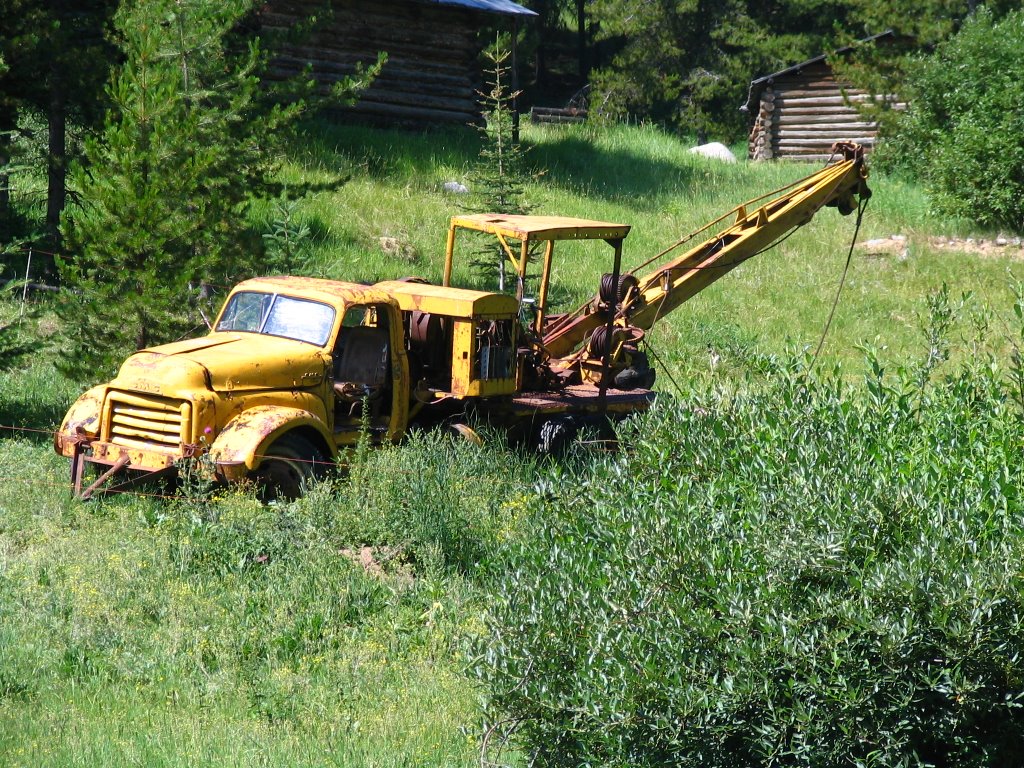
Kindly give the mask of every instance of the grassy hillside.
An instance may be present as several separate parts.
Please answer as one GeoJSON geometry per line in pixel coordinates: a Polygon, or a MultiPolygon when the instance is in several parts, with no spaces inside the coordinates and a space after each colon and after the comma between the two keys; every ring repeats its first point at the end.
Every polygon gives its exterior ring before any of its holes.
{"type": "MultiPolygon", "coordinates": [[[[262,506],[247,491],[186,487],[173,498],[136,494],[81,504],[69,500],[66,464],[51,454],[48,433],[85,382],[69,382],[54,374],[49,354],[72,329],[56,327],[43,308],[42,319],[31,322],[43,345],[22,367],[0,378],[0,424],[28,429],[0,433],[0,764],[18,766],[477,765],[485,691],[467,671],[486,631],[480,617],[491,601],[479,568],[520,534],[522,521],[544,496],[541,479],[572,489],[595,460],[584,452],[565,465],[543,464],[505,449],[495,434],[483,450],[434,435],[367,456],[352,472],[293,504],[262,506]]],[[[285,178],[317,182],[341,172],[349,181],[302,202],[295,215],[312,233],[307,273],[366,282],[412,274],[439,279],[447,219],[463,201],[441,189],[449,179],[470,183],[476,141],[469,132],[417,135],[324,125],[290,159],[285,178]],[[401,256],[383,252],[381,236],[409,246],[401,256]]],[[[636,263],[736,204],[805,175],[806,166],[722,164],[691,157],[685,143],[648,127],[584,128],[525,130],[537,176],[527,189],[536,211],[634,224],[626,249],[627,264],[636,263]]],[[[651,334],[652,343],[684,390],[740,388],[750,359],[817,344],[842,269],[854,223],[829,209],[777,249],[741,267],[674,314],[651,334]],[[709,367],[709,346],[725,360],[715,371],[709,367]]],[[[907,256],[855,257],[825,355],[861,371],[861,342],[885,346],[880,360],[891,364],[926,352],[919,316],[928,294],[947,282],[955,299],[966,290],[978,297],[949,330],[954,338],[987,323],[997,354],[1003,354],[1011,308],[1009,260],[948,253],[928,247],[928,236],[969,233],[966,224],[932,218],[919,189],[878,176],[861,238],[908,235],[907,256]]],[[[590,296],[605,266],[590,248],[567,247],[554,273],[565,307],[590,296]]]]}
{"type": "MultiPolygon", "coordinates": [[[[816,168],[801,164],[724,164],[691,155],[685,142],[650,127],[527,127],[524,135],[537,176],[527,191],[536,213],[587,217],[634,225],[625,247],[625,265],[635,265],[740,203],[798,179],[816,168]]],[[[414,274],[440,279],[447,219],[464,201],[441,190],[446,180],[470,183],[473,152],[470,136],[441,134],[422,136],[323,126],[316,143],[306,147],[289,172],[297,179],[316,180],[319,172],[349,169],[354,178],[337,192],[320,194],[302,209],[311,227],[322,239],[311,264],[313,274],[368,281],[414,274]],[[379,237],[396,237],[416,255],[399,260],[381,251],[379,237]]],[[[827,209],[784,244],[735,270],[662,323],[651,336],[652,345],[684,376],[703,372],[709,344],[728,356],[729,350],[776,352],[790,346],[816,346],[832,303],[853,232],[854,220],[827,209]]],[[[900,234],[909,237],[906,256],[896,251],[881,257],[856,253],[829,340],[827,354],[849,363],[859,359],[858,344],[880,339],[898,360],[918,345],[916,314],[925,295],[947,282],[956,296],[970,291],[985,304],[1008,308],[1011,260],[943,251],[930,246],[928,236],[968,234],[967,223],[932,217],[922,191],[897,179],[875,175],[870,182],[875,193],[864,220],[860,241],[900,234]]],[[[610,269],[606,250],[582,245],[562,248],[554,271],[555,299],[573,307],[593,294],[601,274],[610,269]]]]}

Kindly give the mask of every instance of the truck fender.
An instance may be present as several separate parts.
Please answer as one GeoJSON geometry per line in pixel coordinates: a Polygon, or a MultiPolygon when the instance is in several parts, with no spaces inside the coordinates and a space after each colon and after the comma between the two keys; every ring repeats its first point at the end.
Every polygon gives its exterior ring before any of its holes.
{"type": "Polygon", "coordinates": [[[333,456],[331,436],[326,424],[314,414],[307,410],[271,405],[265,405],[247,409],[230,421],[217,437],[208,452],[220,472],[228,479],[239,479],[258,467],[266,450],[282,435],[293,430],[314,431],[333,456]]]}
{"type": "Polygon", "coordinates": [[[93,438],[98,435],[103,405],[108,387],[104,384],[90,389],[80,396],[67,413],[60,428],[54,435],[54,444],[57,452],[64,455],[70,455],[70,444],[76,440],[80,440],[83,435],[93,438]]]}

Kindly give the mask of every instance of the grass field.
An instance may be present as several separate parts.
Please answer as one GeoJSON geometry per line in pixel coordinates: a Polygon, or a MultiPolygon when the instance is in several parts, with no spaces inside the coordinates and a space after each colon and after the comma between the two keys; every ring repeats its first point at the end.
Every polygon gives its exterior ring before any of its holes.
{"type": "MultiPolygon", "coordinates": [[[[331,481],[295,504],[263,506],[244,490],[190,488],[171,499],[137,494],[79,504],[69,499],[66,464],[53,455],[47,434],[86,382],[67,381],[54,372],[50,356],[68,329],[57,327],[43,308],[30,324],[41,345],[22,367],[0,377],[0,423],[27,430],[0,433],[0,764],[15,766],[445,766],[478,764],[485,689],[467,672],[484,630],[481,618],[490,598],[479,568],[512,538],[545,477],[570,485],[582,468],[547,464],[505,449],[494,434],[482,450],[434,434],[367,456],[347,478],[331,481]],[[372,547],[369,568],[359,561],[362,547],[372,547]]],[[[305,273],[368,282],[413,274],[439,279],[447,220],[462,202],[441,189],[446,180],[470,183],[475,140],[469,132],[416,135],[320,124],[284,170],[291,183],[347,176],[346,183],[302,202],[295,215],[310,228],[312,243],[305,273]],[[380,237],[393,237],[409,247],[401,258],[382,251],[380,237]]],[[[807,166],[723,164],[692,157],[685,142],[648,127],[530,128],[525,132],[536,177],[527,187],[536,212],[632,223],[625,261],[633,265],[733,206],[805,175],[807,166]]],[[[928,236],[972,234],[967,223],[932,218],[920,189],[876,174],[861,239],[907,235],[906,257],[855,254],[824,358],[861,374],[864,344],[876,347],[888,366],[927,352],[921,321],[928,295],[947,283],[954,299],[973,293],[950,333],[968,340],[985,325],[998,359],[1005,355],[1010,334],[1014,261],[933,250],[928,236]]],[[[854,222],[829,209],[778,248],[741,267],[675,313],[650,334],[652,345],[684,392],[743,387],[751,359],[817,345],[845,262],[854,222]],[[709,347],[723,359],[716,370],[709,365],[709,347]]],[[[556,299],[567,307],[591,295],[606,265],[585,247],[567,247],[555,270],[556,299]]],[[[969,358],[972,346],[964,342],[955,354],[969,358]]]]}

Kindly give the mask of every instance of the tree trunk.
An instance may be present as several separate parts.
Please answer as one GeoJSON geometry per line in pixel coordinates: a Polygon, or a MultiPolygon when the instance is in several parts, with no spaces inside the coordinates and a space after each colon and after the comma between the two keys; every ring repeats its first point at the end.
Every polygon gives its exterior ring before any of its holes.
{"type": "Polygon", "coordinates": [[[519,93],[518,62],[517,52],[519,31],[518,18],[514,16],[512,20],[511,53],[511,96],[512,118],[512,140],[517,144],[520,140],[520,116],[518,99],[519,93]]]}
{"type": "Polygon", "coordinates": [[[586,18],[585,7],[585,0],[576,0],[577,24],[578,65],[580,77],[585,81],[589,76],[589,62],[587,40],[586,18]]]}
{"type": "Polygon", "coordinates": [[[11,237],[11,231],[12,211],[10,205],[10,183],[9,166],[12,155],[12,133],[15,129],[17,124],[17,109],[12,105],[3,103],[0,107],[0,243],[8,241],[11,237]]]}
{"type": "Polygon", "coordinates": [[[60,73],[52,70],[51,77],[48,110],[48,190],[47,197],[46,230],[53,251],[59,251],[61,243],[60,221],[66,198],[67,159],[66,154],[66,102],[65,83],[60,73]]]}

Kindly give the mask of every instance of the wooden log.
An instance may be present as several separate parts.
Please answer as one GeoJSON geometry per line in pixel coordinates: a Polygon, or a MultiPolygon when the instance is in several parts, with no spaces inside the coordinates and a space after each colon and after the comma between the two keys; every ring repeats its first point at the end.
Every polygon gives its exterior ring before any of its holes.
{"type": "Polygon", "coordinates": [[[824,113],[808,112],[802,112],[796,113],[784,112],[779,115],[777,122],[786,125],[799,125],[817,123],[862,123],[869,126],[871,121],[863,120],[858,112],[851,110],[844,112],[828,112],[824,113]]]}
{"type": "MultiPolygon", "coordinates": [[[[311,64],[328,69],[337,69],[351,72],[360,64],[364,66],[371,64],[377,59],[377,52],[369,49],[363,52],[351,51],[344,52],[328,50],[315,51],[308,49],[304,52],[288,48],[274,58],[273,62],[286,62],[301,67],[311,64]]],[[[467,77],[471,70],[468,62],[458,61],[447,62],[438,60],[423,64],[410,57],[390,56],[381,73],[381,77],[429,75],[441,82],[447,78],[457,79],[467,77]]]]}
{"type": "Polygon", "coordinates": [[[780,130],[774,135],[781,141],[786,141],[800,139],[806,139],[813,140],[818,142],[851,141],[862,144],[869,141],[874,141],[877,134],[861,134],[842,131],[833,132],[785,131],[780,130]]]}
{"type": "Polygon", "coordinates": [[[445,97],[427,97],[414,91],[400,91],[396,90],[376,91],[369,89],[359,96],[361,102],[394,104],[447,111],[473,113],[477,111],[478,105],[473,99],[467,98],[445,97]]]}
{"type": "MultiPolygon", "coordinates": [[[[773,148],[782,152],[798,152],[802,150],[812,149],[818,151],[829,148],[836,141],[842,141],[849,140],[847,137],[839,136],[833,141],[809,140],[788,139],[784,141],[777,141],[773,142],[773,148]]],[[[875,140],[872,136],[866,138],[862,138],[857,142],[864,146],[874,146],[875,140]]]]}
{"type": "Polygon", "coordinates": [[[864,123],[815,123],[804,125],[786,123],[775,126],[775,132],[780,134],[789,133],[805,133],[815,136],[825,133],[829,134],[846,133],[852,135],[860,133],[873,135],[879,132],[877,125],[871,125],[864,123]]]}
{"type": "Polygon", "coordinates": [[[837,158],[831,154],[815,153],[816,154],[796,155],[788,155],[782,154],[774,156],[780,161],[795,162],[813,162],[822,164],[830,160],[834,160],[837,158]]]}
{"type": "MultiPolygon", "coordinates": [[[[389,87],[415,82],[429,91],[448,92],[455,90],[471,90],[473,82],[468,72],[460,76],[448,75],[441,76],[428,72],[418,73],[412,71],[405,75],[396,71],[392,71],[387,74],[383,73],[374,80],[374,85],[389,87]]],[[[269,70],[283,76],[294,77],[308,71],[314,79],[323,80],[328,79],[335,81],[351,75],[356,71],[354,67],[319,62],[307,67],[304,62],[292,59],[278,59],[271,62],[269,70]]]]}
{"type": "Polygon", "coordinates": [[[580,124],[586,121],[585,116],[555,115],[545,115],[531,114],[531,122],[538,124],[580,124]]]}
{"type": "Polygon", "coordinates": [[[833,78],[817,78],[813,79],[780,79],[776,80],[774,87],[776,91],[780,91],[797,88],[810,90],[833,89],[840,87],[851,87],[853,84],[839,81],[833,78]]]}
{"type": "MultiPolygon", "coordinates": [[[[472,82],[468,76],[460,78],[446,78],[438,79],[430,75],[411,75],[407,77],[379,77],[370,85],[370,90],[384,91],[389,90],[408,90],[412,88],[429,96],[457,95],[473,99],[475,93],[472,82]]],[[[352,74],[352,70],[337,66],[328,68],[318,65],[313,67],[310,73],[313,79],[321,83],[332,83],[352,74]]],[[[306,69],[296,63],[274,61],[268,71],[277,79],[284,79],[302,74],[306,69]]]]}
{"type": "Polygon", "coordinates": [[[813,117],[817,116],[826,117],[843,117],[855,119],[859,119],[860,112],[855,107],[839,106],[828,106],[824,107],[792,107],[781,110],[777,113],[780,117],[813,117]]]}
{"type": "Polygon", "coordinates": [[[287,45],[281,47],[281,54],[305,61],[331,61],[344,64],[375,61],[380,50],[387,52],[389,60],[422,63],[423,68],[429,70],[468,66],[471,60],[470,49],[453,47],[438,49],[429,44],[417,45],[396,45],[385,39],[354,41],[349,46],[345,46],[343,41],[336,41],[328,45],[319,46],[311,45],[287,45]]]}
{"type": "Polygon", "coordinates": [[[352,107],[332,111],[344,113],[351,112],[389,118],[405,119],[422,123],[437,122],[461,123],[463,124],[475,121],[479,117],[475,113],[471,113],[432,109],[416,109],[408,106],[360,101],[352,107]]]}
{"type": "Polygon", "coordinates": [[[802,87],[796,88],[780,88],[775,91],[783,98],[814,98],[831,94],[841,95],[845,93],[855,94],[860,93],[867,93],[867,91],[851,86],[843,86],[838,83],[833,83],[830,88],[806,88],[802,87]]]}
{"type": "Polygon", "coordinates": [[[584,117],[587,115],[587,110],[572,107],[564,108],[546,107],[534,106],[531,111],[533,115],[540,116],[550,116],[573,117],[581,116],[584,117]]]}
{"type": "Polygon", "coordinates": [[[849,103],[855,103],[864,101],[868,99],[866,94],[850,96],[849,100],[840,95],[830,96],[811,97],[783,98],[776,99],[775,105],[783,107],[781,108],[798,106],[811,107],[845,106],[849,103]]]}

